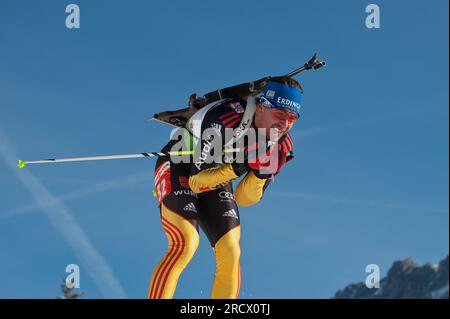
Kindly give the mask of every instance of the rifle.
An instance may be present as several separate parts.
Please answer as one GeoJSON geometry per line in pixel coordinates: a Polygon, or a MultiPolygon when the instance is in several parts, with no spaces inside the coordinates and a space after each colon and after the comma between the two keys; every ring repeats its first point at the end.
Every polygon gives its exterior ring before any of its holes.
{"type": "MultiPolygon", "coordinates": [[[[198,97],[195,93],[190,96],[187,108],[171,111],[164,111],[153,115],[149,120],[154,120],[177,127],[184,127],[186,122],[197,110],[210,103],[227,98],[237,98],[244,99],[250,95],[255,95],[261,92],[269,80],[275,77],[271,76],[267,76],[257,80],[239,84],[234,86],[218,89],[208,93],[201,97],[198,97]]],[[[326,65],[326,62],[318,59],[316,53],[312,58],[302,66],[283,76],[292,77],[306,70],[316,70],[326,65]]]]}

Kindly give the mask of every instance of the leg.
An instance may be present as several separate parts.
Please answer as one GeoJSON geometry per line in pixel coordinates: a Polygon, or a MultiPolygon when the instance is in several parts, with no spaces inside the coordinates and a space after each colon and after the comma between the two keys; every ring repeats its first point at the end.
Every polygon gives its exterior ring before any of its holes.
{"type": "Polygon", "coordinates": [[[155,186],[160,209],[160,213],[162,226],[168,240],[168,248],[165,254],[154,269],[149,286],[148,298],[153,299],[172,298],[174,294],[178,280],[182,272],[193,256],[199,244],[199,237],[197,221],[197,196],[187,186],[186,173],[186,168],[183,163],[175,164],[167,160],[158,160],[155,172],[155,186]]]}
{"type": "Polygon", "coordinates": [[[238,297],[241,279],[240,268],[240,221],[238,208],[234,200],[233,192],[231,184],[228,184],[222,188],[218,189],[199,195],[198,203],[199,213],[199,221],[200,225],[205,232],[214,250],[216,261],[216,272],[211,294],[211,298],[234,299],[238,297]]]}
{"type": "Polygon", "coordinates": [[[150,282],[148,299],[165,299],[172,298],[180,275],[192,258],[199,244],[199,235],[197,230],[190,222],[166,207],[163,202],[161,209],[161,215],[162,225],[168,240],[168,249],[154,270],[150,282]]]}
{"type": "Polygon", "coordinates": [[[229,231],[221,237],[214,247],[214,249],[216,260],[216,272],[211,294],[211,298],[216,299],[237,299],[239,293],[241,281],[240,263],[239,258],[240,260],[240,226],[237,226],[229,231]]]}

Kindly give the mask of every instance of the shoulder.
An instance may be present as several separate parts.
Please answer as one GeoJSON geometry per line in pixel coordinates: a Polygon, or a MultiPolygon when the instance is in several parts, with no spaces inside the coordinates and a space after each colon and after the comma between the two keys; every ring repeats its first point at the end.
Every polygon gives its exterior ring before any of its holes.
{"type": "Polygon", "coordinates": [[[238,99],[226,99],[221,101],[216,105],[210,108],[206,114],[203,120],[203,129],[210,127],[216,128],[220,130],[227,128],[234,128],[238,127],[241,121],[245,111],[246,105],[246,101],[238,99]]]}

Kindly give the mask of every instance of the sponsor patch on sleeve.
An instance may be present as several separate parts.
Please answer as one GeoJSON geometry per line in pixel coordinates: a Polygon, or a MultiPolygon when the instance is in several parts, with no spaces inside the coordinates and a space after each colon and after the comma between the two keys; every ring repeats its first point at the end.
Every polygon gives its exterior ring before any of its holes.
{"type": "Polygon", "coordinates": [[[242,113],[244,112],[244,108],[242,106],[239,102],[233,102],[235,103],[231,103],[228,105],[236,111],[236,113],[242,113]]]}

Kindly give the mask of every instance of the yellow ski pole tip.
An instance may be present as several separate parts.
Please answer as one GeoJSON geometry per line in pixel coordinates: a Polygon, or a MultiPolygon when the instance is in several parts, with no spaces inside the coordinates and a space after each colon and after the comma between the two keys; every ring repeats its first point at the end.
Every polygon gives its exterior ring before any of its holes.
{"type": "Polygon", "coordinates": [[[18,163],[18,167],[20,168],[24,168],[27,162],[22,160],[19,160],[18,163]]]}

